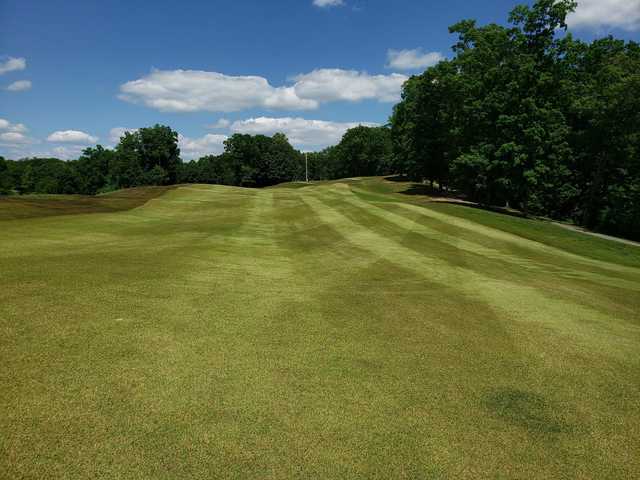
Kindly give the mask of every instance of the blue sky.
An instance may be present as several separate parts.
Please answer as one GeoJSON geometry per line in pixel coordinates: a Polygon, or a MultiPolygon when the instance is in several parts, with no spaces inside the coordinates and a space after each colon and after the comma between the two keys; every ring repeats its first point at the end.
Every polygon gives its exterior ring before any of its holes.
{"type": "MultiPolygon", "coordinates": [[[[448,34],[447,27],[463,18],[476,18],[480,23],[503,22],[518,0],[461,1],[395,0],[210,0],[184,1],[0,0],[0,154],[10,159],[42,154],[74,159],[84,147],[97,143],[113,145],[121,131],[162,122],[179,131],[184,159],[221,151],[223,138],[234,132],[265,133],[284,131],[298,148],[311,151],[336,142],[347,127],[360,123],[385,123],[406,77],[449,55],[455,39],[448,34]]],[[[628,39],[640,39],[640,0],[583,0],[570,23],[574,34],[586,40],[609,33],[628,39]]]]}

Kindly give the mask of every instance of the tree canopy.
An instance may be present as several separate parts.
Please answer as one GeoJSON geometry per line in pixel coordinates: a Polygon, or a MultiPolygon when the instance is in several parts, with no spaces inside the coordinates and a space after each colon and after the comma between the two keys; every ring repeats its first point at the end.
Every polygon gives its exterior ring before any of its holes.
{"type": "Polygon", "coordinates": [[[513,206],[523,211],[560,219],[570,219],[588,227],[638,237],[640,206],[639,197],[640,95],[640,52],[638,44],[607,37],[588,44],[575,39],[566,30],[566,16],[577,6],[573,0],[539,0],[531,6],[518,6],[511,13],[508,27],[494,24],[479,27],[474,20],[461,21],[449,29],[458,36],[453,58],[442,62],[408,81],[403,88],[402,101],[395,106],[391,121],[395,168],[417,180],[430,180],[461,191],[471,199],[484,204],[513,206]]]}

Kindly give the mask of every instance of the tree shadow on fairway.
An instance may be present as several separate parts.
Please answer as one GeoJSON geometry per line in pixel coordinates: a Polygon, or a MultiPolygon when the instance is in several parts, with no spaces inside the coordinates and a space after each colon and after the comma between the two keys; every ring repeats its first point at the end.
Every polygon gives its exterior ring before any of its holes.
{"type": "MultiPolygon", "coordinates": [[[[429,184],[414,182],[407,177],[402,175],[396,175],[394,176],[389,176],[384,178],[385,181],[407,184],[407,189],[397,192],[406,195],[422,196],[437,197],[442,196],[443,192],[436,187],[429,184]]],[[[456,195],[450,192],[450,194],[455,196],[456,195]]]]}
{"type": "Polygon", "coordinates": [[[404,183],[406,182],[410,182],[410,178],[404,175],[390,175],[392,176],[388,176],[384,177],[384,180],[394,182],[400,182],[404,183]]]}
{"type": "Polygon", "coordinates": [[[400,193],[404,195],[417,196],[440,197],[444,195],[451,196],[455,198],[459,198],[456,194],[452,192],[448,192],[440,191],[437,187],[433,187],[427,184],[413,183],[405,190],[398,193],[400,193]]]}
{"type": "Polygon", "coordinates": [[[557,409],[541,395],[531,392],[510,388],[503,388],[494,391],[487,395],[484,402],[485,406],[497,417],[510,424],[524,428],[531,434],[543,435],[547,436],[573,432],[574,428],[556,415],[557,409]]]}
{"type": "Polygon", "coordinates": [[[503,206],[478,203],[470,200],[467,196],[460,192],[450,189],[445,191],[426,183],[419,183],[413,182],[407,177],[401,175],[397,175],[383,178],[388,182],[407,183],[407,188],[397,192],[403,195],[429,197],[429,200],[434,202],[465,206],[481,210],[489,211],[515,217],[524,218],[534,218],[521,211],[503,206]]]}
{"type": "Polygon", "coordinates": [[[480,210],[493,212],[513,217],[530,219],[534,219],[538,217],[525,214],[525,213],[511,208],[498,206],[486,205],[475,203],[465,200],[461,197],[455,197],[458,199],[446,200],[438,200],[439,203],[444,203],[464,206],[480,210]]]}

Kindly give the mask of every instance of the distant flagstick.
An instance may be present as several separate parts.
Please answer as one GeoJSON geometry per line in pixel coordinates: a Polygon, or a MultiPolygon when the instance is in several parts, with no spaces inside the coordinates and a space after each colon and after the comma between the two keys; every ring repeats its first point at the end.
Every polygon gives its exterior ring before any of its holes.
{"type": "Polygon", "coordinates": [[[309,153],[305,152],[305,171],[306,183],[310,182],[309,181],[308,172],[308,154],[309,153]]]}

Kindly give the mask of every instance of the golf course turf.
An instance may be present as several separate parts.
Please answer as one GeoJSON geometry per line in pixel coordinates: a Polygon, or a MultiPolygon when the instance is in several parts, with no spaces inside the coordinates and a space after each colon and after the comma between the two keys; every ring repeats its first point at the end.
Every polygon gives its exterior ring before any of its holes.
{"type": "Polygon", "coordinates": [[[7,220],[38,217],[91,213],[103,213],[128,210],[142,205],[151,199],[161,195],[173,187],[138,187],[110,192],[106,194],[93,196],[85,195],[36,195],[14,196],[0,198],[0,220],[7,220]]]}
{"type": "Polygon", "coordinates": [[[374,177],[301,186],[294,184],[259,190],[207,185],[185,185],[164,191],[122,211],[1,220],[0,230],[0,478],[159,478],[316,479],[639,478],[640,470],[640,249],[547,224],[399,193],[407,186],[374,177]]]}

